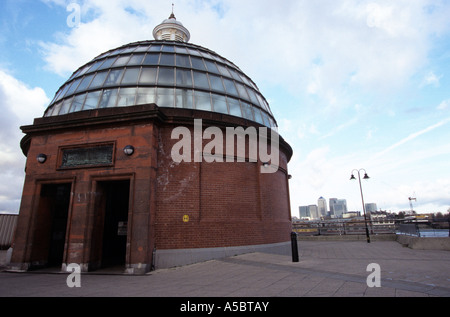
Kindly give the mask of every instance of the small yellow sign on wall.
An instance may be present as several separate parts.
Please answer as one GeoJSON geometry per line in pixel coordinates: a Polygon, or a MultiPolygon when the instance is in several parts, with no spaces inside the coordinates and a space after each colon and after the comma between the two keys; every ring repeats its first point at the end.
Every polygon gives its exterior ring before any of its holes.
{"type": "Polygon", "coordinates": [[[183,218],[183,222],[185,223],[189,222],[189,216],[188,215],[184,215],[183,218]]]}

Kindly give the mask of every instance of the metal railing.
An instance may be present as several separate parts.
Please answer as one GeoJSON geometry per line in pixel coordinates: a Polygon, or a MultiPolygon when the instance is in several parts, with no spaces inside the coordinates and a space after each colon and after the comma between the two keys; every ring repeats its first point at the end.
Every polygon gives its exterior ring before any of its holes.
{"type": "Polygon", "coordinates": [[[416,236],[420,237],[420,231],[418,225],[413,223],[399,223],[398,226],[397,232],[401,234],[416,236]]]}
{"type": "MultiPolygon", "coordinates": [[[[319,221],[309,221],[293,222],[293,232],[296,232],[300,236],[337,235],[365,235],[365,224],[364,220],[353,220],[349,221],[343,220],[323,220],[319,221]]],[[[429,224],[413,222],[407,222],[390,220],[382,222],[378,221],[368,221],[368,227],[370,235],[385,234],[401,234],[422,237],[450,237],[450,229],[439,229],[433,228],[429,224]]]]}
{"type": "MultiPolygon", "coordinates": [[[[366,235],[365,223],[363,219],[362,221],[321,221],[299,222],[293,222],[293,231],[300,235],[312,236],[315,235],[366,235]]],[[[396,234],[396,225],[392,222],[378,222],[368,221],[369,234],[396,234]]]]}

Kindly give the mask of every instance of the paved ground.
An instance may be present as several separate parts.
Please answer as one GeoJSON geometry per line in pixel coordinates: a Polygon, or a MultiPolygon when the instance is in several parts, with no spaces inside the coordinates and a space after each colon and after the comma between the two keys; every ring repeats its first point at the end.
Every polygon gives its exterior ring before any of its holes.
{"type": "Polygon", "coordinates": [[[0,297],[14,296],[34,297],[57,296],[79,296],[95,297],[99,296],[124,297],[230,297],[357,297],[373,296],[378,297],[398,297],[425,296],[450,297],[450,251],[415,250],[407,248],[394,241],[375,241],[369,244],[364,241],[299,241],[299,249],[300,261],[294,264],[291,257],[269,254],[255,253],[201,263],[178,268],[153,271],[144,276],[132,276],[113,274],[87,273],[80,276],[81,287],[69,288],[66,283],[68,274],[0,272],[0,297]],[[381,270],[381,287],[368,287],[367,280],[372,271],[367,271],[367,266],[372,263],[377,263],[381,270]]]}

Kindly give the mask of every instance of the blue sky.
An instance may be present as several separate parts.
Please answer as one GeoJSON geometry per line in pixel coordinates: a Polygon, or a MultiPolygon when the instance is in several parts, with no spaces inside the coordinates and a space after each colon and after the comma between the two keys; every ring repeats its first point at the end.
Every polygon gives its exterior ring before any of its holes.
{"type": "Polygon", "coordinates": [[[72,72],[104,51],[135,41],[152,39],[152,29],[169,15],[174,1],[176,17],[191,31],[191,42],[211,49],[232,61],[254,80],[268,101],[279,125],[279,132],[293,147],[294,155],[289,165],[292,215],[298,216],[298,205],[317,204],[318,197],[347,199],[349,210],[362,210],[358,183],[349,181],[352,169],[364,168],[372,179],[363,182],[364,201],[377,203],[378,208],[396,212],[409,209],[408,197],[415,196],[414,208],[419,212],[446,212],[450,203],[450,0],[408,0],[345,0],[335,1],[285,0],[279,1],[257,0],[89,0],[0,0],[0,145],[0,211],[18,211],[24,178],[25,157],[21,154],[19,143],[22,136],[19,126],[32,123],[34,117],[40,117],[56,91],[70,76],[72,72]],[[66,10],[70,3],[80,4],[80,24],[71,28],[66,21],[72,11],[66,10]]]}

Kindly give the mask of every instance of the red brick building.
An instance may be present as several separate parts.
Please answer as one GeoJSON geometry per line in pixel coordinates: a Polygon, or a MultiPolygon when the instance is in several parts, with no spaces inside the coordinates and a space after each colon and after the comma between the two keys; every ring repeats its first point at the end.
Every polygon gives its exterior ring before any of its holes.
{"type": "Polygon", "coordinates": [[[27,158],[25,182],[11,261],[11,269],[26,270],[44,266],[56,266],[64,270],[69,263],[79,263],[84,272],[117,265],[129,274],[141,274],[156,268],[169,267],[237,254],[256,251],[280,252],[289,249],[291,226],[287,165],[292,155],[292,149],[275,131],[277,126],[267,102],[251,79],[231,62],[208,49],[189,43],[189,32],[172,16],[154,29],[155,40],[132,43],[104,53],[78,69],[58,91],[42,118],[37,118],[32,125],[21,127],[25,135],[20,145],[27,158]],[[266,154],[272,153],[270,162],[251,155],[251,136],[245,137],[245,152],[238,152],[239,142],[227,147],[226,133],[229,128],[256,131],[266,154]],[[195,145],[198,119],[201,119],[201,144],[188,149],[192,160],[174,161],[174,150],[182,138],[173,132],[179,127],[195,145]],[[272,172],[264,172],[264,168],[275,168],[272,172]],[[206,131],[215,131],[215,139],[206,131]],[[271,132],[263,135],[264,128],[271,132]]]}

